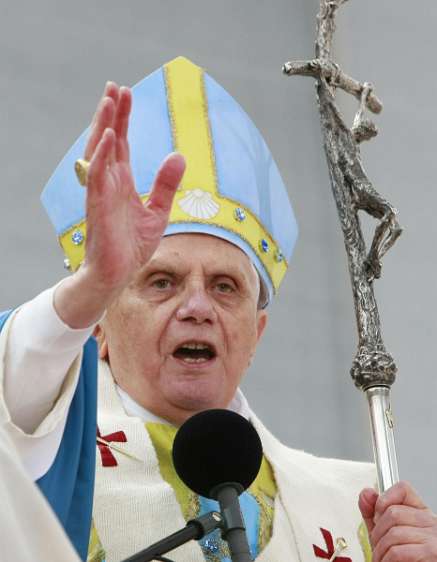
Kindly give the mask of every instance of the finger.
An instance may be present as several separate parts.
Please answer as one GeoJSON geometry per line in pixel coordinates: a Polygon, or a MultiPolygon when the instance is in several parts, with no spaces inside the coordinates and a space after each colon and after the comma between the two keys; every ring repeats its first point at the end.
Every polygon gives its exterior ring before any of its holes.
{"type": "Polygon", "coordinates": [[[96,148],[92,159],[90,163],[90,167],[88,171],[87,193],[90,197],[95,193],[100,193],[104,190],[105,177],[107,166],[110,160],[111,154],[114,149],[115,139],[115,135],[113,129],[107,128],[104,132],[100,141],[96,148]]]}
{"type": "Polygon", "coordinates": [[[101,102],[105,97],[109,97],[113,99],[116,105],[118,101],[118,86],[113,82],[108,81],[105,86],[102,96],[99,102],[95,113],[91,122],[91,128],[92,128],[98,116],[101,102]]]}
{"type": "Polygon", "coordinates": [[[113,98],[105,96],[101,101],[97,110],[94,123],[93,123],[85,150],[84,155],[85,160],[89,161],[92,159],[94,152],[104,133],[105,129],[111,127],[114,119],[115,109],[115,104],[113,98]]]}
{"type": "Polygon", "coordinates": [[[436,516],[428,510],[419,509],[401,505],[391,505],[378,520],[370,536],[372,545],[376,546],[383,536],[392,528],[398,526],[420,527],[422,528],[433,527],[437,527],[437,523],[436,516]]]}
{"type": "MultiPolygon", "coordinates": [[[[105,86],[103,94],[93,118],[90,128],[90,136],[85,150],[84,159],[90,160],[105,128],[112,126],[113,113],[106,121],[103,125],[99,127],[100,135],[93,135],[93,133],[99,120],[105,117],[105,115],[102,116],[102,106],[106,103],[106,98],[112,99],[114,103],[114,107],[116,107],[118,103],[119,93],[119,86],[114,82],[108,81],[105,86]]],[[[107,111],[105,108],[103,112],[107,111]]]]}
{"type": "Polygon", "coordinates": [[[104,92],[103,96],[111,97],[114,101],[114,103],[117,103],[119,95],[119,87],[116,83],[112,81],[108,81],[105,86],[104,92]]]}
{"type": "MultiPolygon", "coordinates": [[[[422,545],[412,544],[404,544],[400,545],[395,545],[390,548],[386,553],[381,562],[408,562],[419,561],[432,560],[435,558],[429,557],[425,557],[424,548],[422,545]]],[[[372,562],[375,560],[373,557],[372,562]]]]}
{"type": "Polygon", "coordinates": [[[367,528],[370,537],[374,527],[374,522],[373,520],[375,511],[375,507],[378,497],[378,493],[374,490],[369,488],[365,488],[360,494],[358,504],[360,511],[367,528]]]}
{"type": "Polygon", "coordinates": [[[426,506],[417,493],[409,483],[402,481],[396,484],[379,497],[375,506],[375,522],[379,519],[389,506],[394,505],[405,505],[425,510],[426,506]]]}
{"type": "Polygon", "coordinates": [[[123,87],[120,90],[119,100],[114,119],[114,126],[113,126],[116,136],[116,156],[117,160],[121,160],[127,162],[129,159],[129,147],[127,139],[128,126],[132,100],[131,92],[129,88],[123,87]]]}
{"type": "MultiPolygon", "coordinates": [[[[109,81],[105,84],[105,87],[102,96],[101,100],[105,97],[109,97],[109,98],[113,99],[115,105],[117,105],[119,97],[119,88],[118,86],[115,82],[109,81]]],[[[97,111],[94,116],[93,121],[93,123],[97,115],[97,111]]]]}
{"type": "Polygon", "coordinates": [[[167,214],[169,214],[171,207],[174,195],[179,184],[182,179],[185,169],[185,160],[182,155],[175,153],[171,153],[163,162],[156,176],[151,193],[146,205],[149,209],[167,214]]]}
{"type": "Polygon", "coordinates": [[[426,543],[427,537],[423,530],[417,528],[405,527],[393,527],[380,541],[377,546],[373,548],[373,555],[372,562],[381,562],[390,549],[396,546],[405,545],[418,545],[426,543]]]}

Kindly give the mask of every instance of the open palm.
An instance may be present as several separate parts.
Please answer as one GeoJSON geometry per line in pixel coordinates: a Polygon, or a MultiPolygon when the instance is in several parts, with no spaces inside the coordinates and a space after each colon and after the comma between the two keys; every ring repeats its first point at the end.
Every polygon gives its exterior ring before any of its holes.
{"type": "Polygon", "coordinates": [[[94,118],[84,158],[90,161],[87,183],[87,243],[84,267],[91,271],[105,288],[122,290],[138,269],[148,261],[153,254],[167,225],[173,197],[184,173],[185,165],[183,157],[178,154],[170,154],[163,162],[158,172],[148,201],[144,206],[136,191],[129,160],[129,147],[127,139],[128,123],[131,106],[131,94],[129,88],[119,88],[113,83],[108,83],[94,118]]]}

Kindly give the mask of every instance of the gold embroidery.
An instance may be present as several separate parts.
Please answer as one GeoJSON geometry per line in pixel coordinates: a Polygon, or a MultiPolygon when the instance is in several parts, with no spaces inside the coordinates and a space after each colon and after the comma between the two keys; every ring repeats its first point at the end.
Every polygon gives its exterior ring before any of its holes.
{"type": "Polygon", "coordinates": [[[346,540],[342,537],[340,537],[335,540],[335,549],[333,553],[328,562],[332,562],[337,558],[340,553],[348,547],[346,540]]]}
{"type": "Polygon", "coordinates": [[[259,506],[260,510],[260,514],[258,540],[258,551],[261,552],[268,543],[273,533],[274,507],[274,502],[277,492],[277,488],[272,468],[264,456],[262,462],[261,469],[256,480],[249,489],[259,506]]]}
{"type": "Polygon", "coordinates": [[[100,437],[95,438],[99,444],[100,443],[117,452],[129,458],[136,461],[143,462],[142,460],[128,452],[110,442],[107,441],[100,437]]]}
{"type": "MultiPolygon", "coordinates": [[[[164,65],[163,68],[164,81],[166,92],[167,106],[168,110],[171,129],[172,138],[173,150],[177,151],[178,141],[177,143],[175,123],[174,110],[172,102],[173,97],[172,95],[170,82],[168,74],[168,69],[166,65],[164,65]]],[[[180,185],[178,189],[182,189],[180,185]]]]}
{"type": "Polygon", "coordinates": [[[359,541],[364,555],[364,562],[372,562],[372,550],[368,534],[367,528],[364,522],[362,522],[359,527],[357,532],[359,541]]]}
{"type": "Polygon", "coordinates": [[[106,555],[101,543],[96,529],[93,520],[92,522],[88,550],[87,558],[87,562],[104,562],[106,555]]]}
{"type": "Polygon", "coordinates": [[[217,193],[217,184],[214,163],[213,150],[209,128],[208,110],[203,83],[204,70],[182,57],[177,58],[164,66],[168,105],[173,138],[176,150],[180,152],[185,156],[187,165],[182,182],[183,189],[190,189],[201,188],[209,192],[213,195],[217,193]]]}
{"type": "Polygon", "coordinates": [[[267,545],[273,533],[273,522],[274,512],[273,499],[262,492],[258,495],[254,496],[260,508],[259,534],[258,535],[258,551],[261,552],[267,545]]]}

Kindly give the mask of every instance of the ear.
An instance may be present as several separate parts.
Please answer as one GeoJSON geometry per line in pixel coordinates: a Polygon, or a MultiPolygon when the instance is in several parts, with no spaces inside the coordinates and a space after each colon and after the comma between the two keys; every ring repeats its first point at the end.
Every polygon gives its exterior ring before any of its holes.
{"type": "Polygon", "coordinates": [[[109,360],[108,351],[108,346],[104,330],[102,326],[99,323],[95,328],[93,334],[97,341],[98,345],[99,354],[99,358],[103,360],[109,360]]]}
{"type": "Polygon", "coordinates": [[[267,324],[267,318],[268,316],[266,310],[257,310],[256,327],[257,325],[256,332],[256,342],[254,345],[248,361],[248,368],[251,364],[254,356],[256,346],[260,339],[264,331],[267,324]]]}
{"type": "Polygon", "coordinates": [[[257,344],[261,338],[262,334],[263,334],[267,324],[268,316],[266,310],[258,310],[257,313],[257,344]]]}

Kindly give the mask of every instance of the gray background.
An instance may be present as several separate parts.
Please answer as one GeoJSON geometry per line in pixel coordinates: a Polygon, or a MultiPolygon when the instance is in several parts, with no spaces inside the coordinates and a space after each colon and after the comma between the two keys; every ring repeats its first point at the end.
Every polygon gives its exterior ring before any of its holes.
{"type": "MultiPolygon", "coordinates": [[[[1,274],[0,309],[19,304],[63,276],[62,255],[39,200],[39,193],[59,160],[88,123],[107,78],[130,85],[181,53],[207,69],[245,108],[264,134],[286,182],[300,225],[300,237],[289,274],[271,311],[270,326],[244,387],[253,407],[272,430],[288,444],[323,455],[363,459],[372,458],[365,400],[354,388],[348,374],[357,343],[345,253],[323,155],[312,79],[283,77],[280,71],[283,61],[313,57],[317,0],[194,0],[58,2],[48,0],[3,2],[0,24],[1,144],[1,274]]],[[[401,477],[411,480],[432,507],[437,508],[437,493],[435,437],[437,422],[435,405],[436,277],[435,249],[437,234],[434,221],[436,164],[435,139],[437,133],[435,64],[437,3],[372,0],[353,0],[341,9],[335,45],[338,62],[356,78],[373,82],[386,107],[377,122],[382,134],[363,148],[364,165],[375,185],[399,210],[405,233],[385,261],[383,277],[376,287],[387,347],[396,357],[400,372],[393,393],[401,477]]],[[[351,121],[355,103],[339,93],[340,105],[351,121]]]]}

